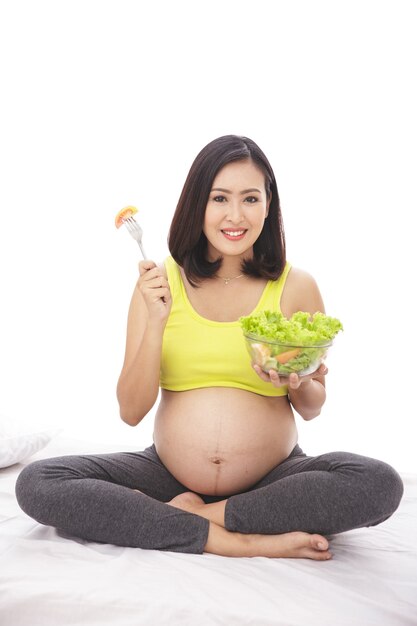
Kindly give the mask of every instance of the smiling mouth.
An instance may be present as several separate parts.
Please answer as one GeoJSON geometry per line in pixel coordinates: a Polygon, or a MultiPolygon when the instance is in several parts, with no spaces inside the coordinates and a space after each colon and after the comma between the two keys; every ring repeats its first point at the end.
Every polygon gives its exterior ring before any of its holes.
{"type": "Polygon", "coordinates": [[[247,231],[246,229],[240,229],[238,230],[221,230],[222,234],[228,239],[231,240],[239,240],[243,238],[247,231]]]}

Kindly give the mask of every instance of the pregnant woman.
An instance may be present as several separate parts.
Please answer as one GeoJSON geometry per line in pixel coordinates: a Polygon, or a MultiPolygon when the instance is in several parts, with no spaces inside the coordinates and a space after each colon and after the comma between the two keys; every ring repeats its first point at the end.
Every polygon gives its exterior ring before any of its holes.
{"type": "Polygon", "coordinates": [[[325,400],[325,364],[309,376],[281,378],[272,370],[267,374],[250,363],[238,318],[266,309],[280,311],[288,318],[296,311],[325,312],[317,282],[306,272],[292,267],[286,260],[284,235],[276,179],[266,156],[251,139],[228,134],[211,142],[197,155],[186,180],[169,232],[170,257],[160,266],[149,260],[141,262],[129,310],[125,358],[117,389],[122,420],[136,427],[155,405],[160,390],[160,402],[155,415],[154,444],[143,451],[97,455],[67,456],[32,463],[21,472],[15,489],[21,508],[41,523],[51,525],[83,539],[133,547],[194,553],[208,552],[228,556],[300,557],[326,561],[331,555],[328,536],[352,529],[379,524],[397,509],[404,489],[398,473],[385,462],[347,452],[332,452],[311,458],[299,448],[294,410],[306,421],[318,416],[325,400]]]}

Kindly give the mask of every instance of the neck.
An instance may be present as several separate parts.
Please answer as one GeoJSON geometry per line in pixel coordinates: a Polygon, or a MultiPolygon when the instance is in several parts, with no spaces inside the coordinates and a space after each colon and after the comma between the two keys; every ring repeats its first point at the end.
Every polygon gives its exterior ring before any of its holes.
{"type": "Polygon", "coordinates": [[[242,263],[243,259],[240,257],[232,257],[230,258],[224,257],[221,265],[218,271],[218,275],[226,277],[235,276],[242,273],[242,263]]]}
{"type": "Polygon", "coordinates": [[[217,275],[223,278],[228,278],[236,276],[242,274],[242,268],[240,264],[238,265],[228,265],[222,264],[217,273],[217,275]]]}
{"type": "MultiPolygon", "coordinates": [[[[222,257],[221,265],[216,275],[216,276],[224,278],[228,278],[237,276],[243,273],[242,270],[242,262],[246,259],[252,258],[252,250],[248,250],[244,254],[237,256],[228,256],[226,255],[222,257]]],[[[208,250],[208,260],[213,261],[217,260],[219,257],[219,252],[208,250]]]]}

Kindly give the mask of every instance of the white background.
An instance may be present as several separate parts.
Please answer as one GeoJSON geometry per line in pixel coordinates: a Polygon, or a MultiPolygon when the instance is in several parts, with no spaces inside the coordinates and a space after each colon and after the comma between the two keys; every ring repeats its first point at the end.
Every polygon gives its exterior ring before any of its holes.
{"type": "Polygon", "coordinates": [[[320,417],[306,424],[299,417],[300,444],[309,454],[342,449],[383,458],[403,472],[417,471],[414,434],[416,333],[412,298],[415,282],[416,256],[415,229],[410,225],[416,206],[416,21],[413,17],[414,2],[320,1],[212,0],[206,3],[182,0],[151,2],[73,0],[24,2],[15,0],[0,3],[1,112],[0,259],[1,283],[0,368],[0,412],[18,420],[62,426],[69,436],[100,442],[137,443],[139,448],[152,443],[153,411],[134,430],[119,420],[115,389],[123,358],[127,309],[136,279],[139,250],[125,229],[115,230],[114,215],[128,203],[138,206],[147,254],[158,262],[167,255],[167,230],[189,167],[202,146],[220,135],[232,133],[250,136],[267,154],[278,180],[288,244],[288,260],[316,276],[329,313],[342,319],[345,329],[329,354],[328,401],[320,417]]]}

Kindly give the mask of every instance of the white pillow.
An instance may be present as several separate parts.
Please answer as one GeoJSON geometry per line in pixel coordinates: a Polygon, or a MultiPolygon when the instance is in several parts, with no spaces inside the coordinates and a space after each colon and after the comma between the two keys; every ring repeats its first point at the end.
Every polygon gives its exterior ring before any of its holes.
{"type": "Polygon", "coordinates": [[[0,418],[0,468],[4,468],[19,462],[23,461],[43,448],[48,444],[52,437],[58,433],[62,429],[50,428],[38,428],[31,426],[18,426],[7,423],[5,419],[0,418]]]}

